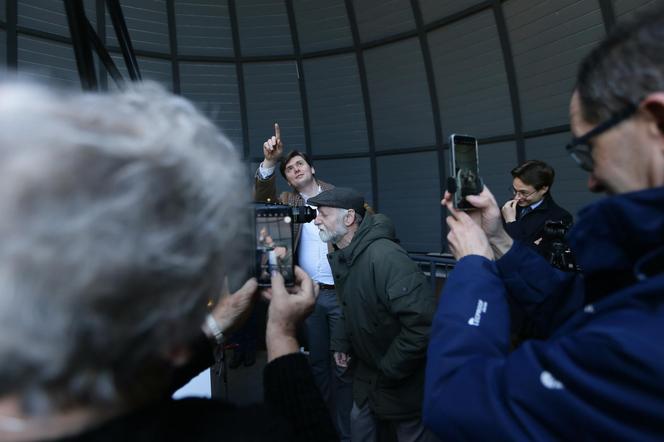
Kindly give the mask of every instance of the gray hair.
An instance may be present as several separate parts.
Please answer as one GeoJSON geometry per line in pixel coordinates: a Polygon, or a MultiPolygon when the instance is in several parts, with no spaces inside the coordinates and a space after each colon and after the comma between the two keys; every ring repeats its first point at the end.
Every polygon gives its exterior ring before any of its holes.
{"type": "Polygon", "coordinates": [[[129,86],[126,91],[107,94],[56,91],[36,84],[0,84],[0,320],[0,397],[12,393],[28,399],[32,408],[55,403],[95,403],[118,400],[150,361],[158,360],[199,333],[210,300],[218,296],[223,276],[230,268],[244,216],[249,196],[243,166],[233,144],[187,100],[172,95],[153,83],[129,86]]]}
{"type": "Polygon", "coordinates": [[[624,109],[629,105],[638,106],[639,102],[652,92],[664,91],[664,7],[660,6],[645,11],[632,21],[619,24],[604,41],[583,60],[579,68],[576,87],[582,106],[583,118],[590,123],[597,123],[624,109]]]}

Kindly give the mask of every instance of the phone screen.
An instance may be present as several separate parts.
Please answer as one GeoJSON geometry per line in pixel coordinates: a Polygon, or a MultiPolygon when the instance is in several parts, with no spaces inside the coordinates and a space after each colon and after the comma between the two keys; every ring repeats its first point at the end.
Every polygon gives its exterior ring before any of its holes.
{"type": "Polygon", "coordinates": [[[451,168],[454,172],[454,176],[456,183],[456,191],[454,197],[454,206],[459,209],[466,210],[474,208],[465,199],[466,196],[479,194],[482,190],[482,184],[479,172],[478,149],[476,137],[455,134],[450,136],[451,158],[451,168]]]}
{"type": "Polygon", "coordinates": [[[255,273],[259,286],[271,286],[271,270],[277,270],[284,278],[286,286],[292,286],[294,282],[293,239],[293,223],[289,206],[264,206],[256,208],[255,226],[256,240],[256,269],[255,273]]]}

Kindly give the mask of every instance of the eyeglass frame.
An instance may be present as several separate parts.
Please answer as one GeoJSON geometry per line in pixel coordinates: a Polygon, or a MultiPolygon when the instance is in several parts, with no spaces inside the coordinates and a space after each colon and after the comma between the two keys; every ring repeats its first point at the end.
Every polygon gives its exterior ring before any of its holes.
{"type": "Polygon", "coordinates": [[[594,168],[594,163],[591,152],[593,147],[590,140],[615,127],[632,116],[637,112],[639,106],[631,103],[620,111],[611,115],[608,119],[599,124],[581,136],[572,138],[571,142],[567,144],[566,151],[584,171],[592,172],[594,168]],[[588,149],[581,149],[580,146],[586,146],[588,149]]]}
{"type": "Polygon", "coordinates": [[[527,194],[522,193],[522,191],[517,191],[513,186],[509,186],[509,190],[512,194],[512,195],[516,197],[517,195],[525,199],[529,198],[531,196],[536,193],[542,189],[536,189],[533,191],[527,194]]]}

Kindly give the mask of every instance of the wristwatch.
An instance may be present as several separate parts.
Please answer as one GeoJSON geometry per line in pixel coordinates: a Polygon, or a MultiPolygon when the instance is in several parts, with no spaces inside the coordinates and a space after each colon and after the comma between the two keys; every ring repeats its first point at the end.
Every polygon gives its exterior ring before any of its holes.
{"type": "Polygon", "coordinates": [[[212,314],[208,314],[205,321],[206,326],[212,335],[210,338],[214,340],[217,345],[222,345],[225,339],[224,334],[212,314]]]}

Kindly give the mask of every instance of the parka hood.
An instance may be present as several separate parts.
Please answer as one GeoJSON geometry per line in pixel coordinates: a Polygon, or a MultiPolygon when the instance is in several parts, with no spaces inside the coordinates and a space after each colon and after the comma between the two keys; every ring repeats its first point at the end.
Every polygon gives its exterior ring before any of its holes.
{"type": "Polygon", "coordinates": [[[363,220],[359,228],[355,234],[351,242],[346,248],[342,249],[343,254],[348,263],[352,265],[353,261],[373,242],[380,239],[387,239],[392,241],[396,241],[394,225],[390,219],[384,215],[380,214],[367,214],[363,220]]]}

